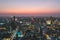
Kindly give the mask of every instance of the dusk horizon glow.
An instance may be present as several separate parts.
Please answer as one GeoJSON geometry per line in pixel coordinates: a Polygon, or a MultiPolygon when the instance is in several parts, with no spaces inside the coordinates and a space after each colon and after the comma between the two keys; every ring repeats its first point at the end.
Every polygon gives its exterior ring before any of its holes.
{"type": "Polygon", "coordinates": [[[31,15],[30,14],[32,15],[36,15],[37,13],[37,15],[41,14],[45,15],[43,14],[48,14],[48,15],[53,13],[54,14],[60,14],[60,0],[0,0],[0,14],[4,14],[2,15],[9,14],[24,14],[22,15],[27,14],[31,15]]]}

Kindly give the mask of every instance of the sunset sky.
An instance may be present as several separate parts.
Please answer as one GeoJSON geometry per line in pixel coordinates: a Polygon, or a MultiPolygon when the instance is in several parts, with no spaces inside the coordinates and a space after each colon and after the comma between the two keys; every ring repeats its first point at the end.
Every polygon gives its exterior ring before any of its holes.
{"type": "Polygon", "coordinates": [[[54,14],[59,13],[60,13],[60,0],[0,0],[0,14],[34,14],[32,15],[37,14],[49,14],[54,13],[52,14],[56,13],[54,14]]]}

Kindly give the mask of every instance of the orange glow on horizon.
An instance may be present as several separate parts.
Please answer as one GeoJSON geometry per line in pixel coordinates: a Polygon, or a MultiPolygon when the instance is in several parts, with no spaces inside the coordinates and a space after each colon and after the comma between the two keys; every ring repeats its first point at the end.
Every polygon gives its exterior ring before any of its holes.
{"type": "Polygon", "coordinates": [[[4,14],[2,15],[9,14],[20,14],[27,15],[25,14],[31,15],[29,14],[34,15],[44,14],[42,15],[46,14],[44,15],[49,14],[47,15],[51,14],[55,14],[59,13],[60,15],[60,1],[58,0],[22,0],[24,1],[20,0],[7,0],[9,1],[5,0],[0,0],[0,14],[4,14]]]}
{"type": "Polygon", "coordinates": [[[19,14],[23,14],[21,13],[26,14],[33,14],[31,13],[36,14],[47,13],[45,14],[50,13],[54,13],[58,11],[58,10],[46,8],[42,8],[38,9],[39,8],[34,8],[30,9],[32,8],[26,9],[20,9],[14,8],[10,9],[10,8],[5,10],[1,10],[0,13],[10,13],[19,14]]]}

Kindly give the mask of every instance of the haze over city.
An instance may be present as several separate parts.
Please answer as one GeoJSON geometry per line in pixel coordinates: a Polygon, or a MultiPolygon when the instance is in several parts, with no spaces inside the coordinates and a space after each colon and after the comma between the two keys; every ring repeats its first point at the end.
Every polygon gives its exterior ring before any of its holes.
{"type": "Polygon", "coordinates": [[[0,0],[0,40],[60,40],[60,0],[0,0]]]}

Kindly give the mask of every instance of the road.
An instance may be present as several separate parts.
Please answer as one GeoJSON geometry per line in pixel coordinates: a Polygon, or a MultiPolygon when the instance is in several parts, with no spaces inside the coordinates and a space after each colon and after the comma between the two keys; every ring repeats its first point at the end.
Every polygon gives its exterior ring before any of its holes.
{"type": "Polygon", "coordinates": [[[16,35],[16,34],[18,31],[18,26],[15,31],[14,29],[11,36],[11,40],[13,40],[16,35]]]}

